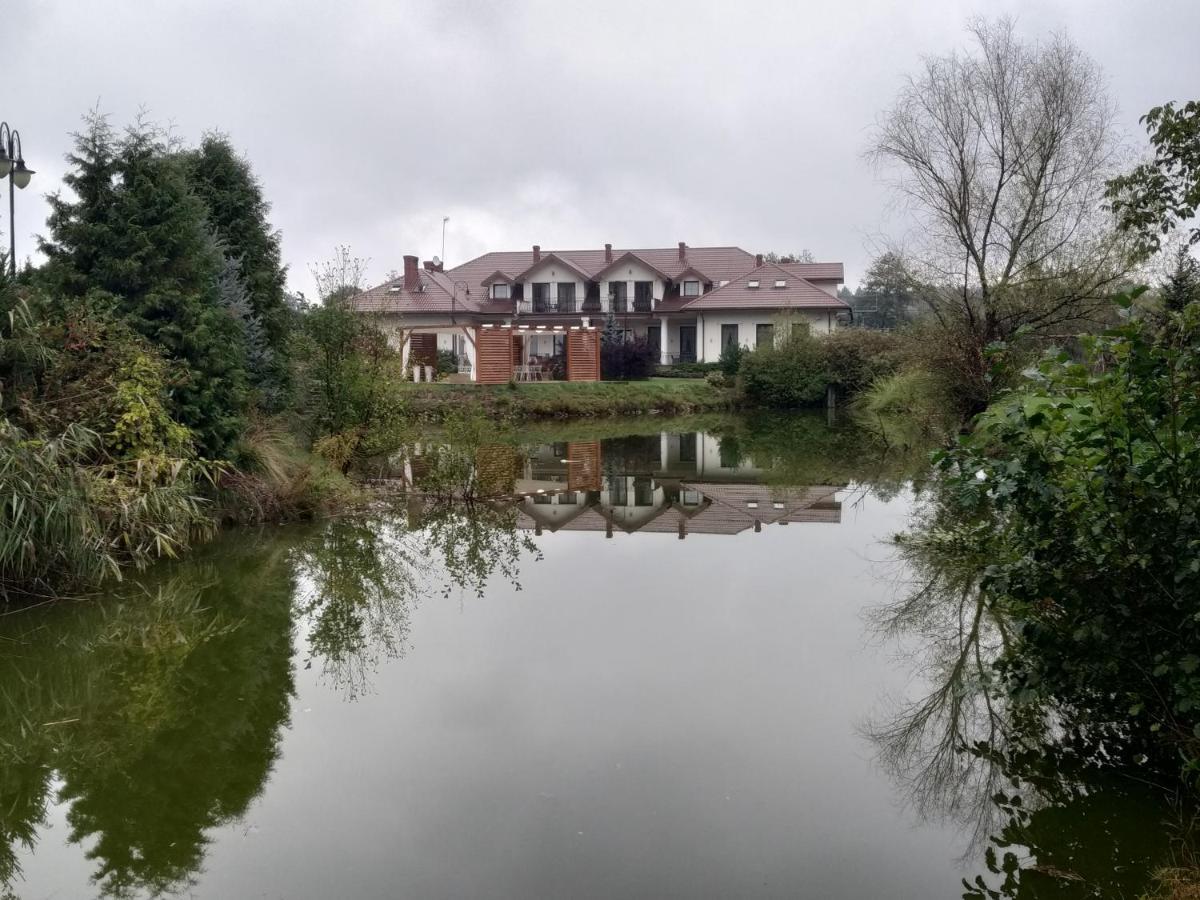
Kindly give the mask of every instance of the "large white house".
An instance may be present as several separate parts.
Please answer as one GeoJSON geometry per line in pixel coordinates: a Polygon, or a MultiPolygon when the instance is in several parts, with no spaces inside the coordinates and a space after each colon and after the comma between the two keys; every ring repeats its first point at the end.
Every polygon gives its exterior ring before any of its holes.
{"type": "Polygon", "coordinates": [[[725,347],[734,342],[748,349],[773,340],[780,319],[802,318],[816,334],[831,332],[851,310],[836,294],[844,278],[842,263],[772,263],[737,247],[689,247],[682,242],[668,249],[615,249],[609,244],[594,250],[544,251],[536,244],[528,251],[490,252],[449,270],[436,260],[419,264],[416,256],[405,256],[402,276],[356,295],[351,302],[355,309],[380,315],[381,326],[394,332],[404,352],[428,356],[437,349],[454,351],[466,372],[477,373],[483,360],[477,358],[481,329],[500,329],[513,334],[514,362],[564,357],[571,332],[603,327],[611,312],[619,328],[629,335],[646,338],[658,350],[662,364],[717,361],[725,347]]]}

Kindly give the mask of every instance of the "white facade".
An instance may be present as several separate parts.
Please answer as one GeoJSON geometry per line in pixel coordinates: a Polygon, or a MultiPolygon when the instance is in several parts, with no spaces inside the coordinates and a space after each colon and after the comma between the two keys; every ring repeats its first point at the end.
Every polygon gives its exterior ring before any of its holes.
{"type": "Polygon", "coordinates": [[[785,331],[791,321],[800,319],[808,323],[811,333],[815,335],[826,334],[836,329],[836,314],[830,310],[815,309],[811,310],[792,310],[785,313],[775,310],[730,311],[716,310],[704,312],[698,316],[697,359],[703,362],[718,362],[722,351],[722,325],[735,325],[738,329],[738,343],[745,349],[755,349],[757,342],[757,325],[774,325],[774,332],[777,337],[785,331]]]}
{"type": "Polygon", "coordinates": [[[558,284],[563,283],[574,284],[576,311],[581,308],[586,295],[586,282],[574,271],[557,260],[551,259],[541,263],[522,278],[519,283],[523,285],[523,298],[520,302],[521,312],[531,312],[533,308],[533,283],[549,283],[549,302],[556,303],[558,296],[558,284]]]}
{"type": "Polygon", "coordinates": [[[666,282],[650,269],[630,258],[619,263],[618,267],[605,273],[604,277],[600,282],[600,295],[601,307],[604,312],[609,311],[611,285],[616,282],[624,282],[626,286],[626,297],[631,309],[635,296],[635,282],[652,282],[652,309],[657,307],[665,294],[666,282]]]}

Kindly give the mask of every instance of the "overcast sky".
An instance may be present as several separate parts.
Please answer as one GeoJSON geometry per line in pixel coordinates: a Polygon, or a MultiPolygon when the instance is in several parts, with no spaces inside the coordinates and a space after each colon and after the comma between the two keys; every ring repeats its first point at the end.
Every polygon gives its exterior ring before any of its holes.
{"type": "MultiPolygon", "coordinates": [[[[1157,102],[1200,96],[1200,2],[1022,2],[678,2],[308,2],[298,0],[127,2],[5,0],[0,49],[7,76],[0,114],[23,133],[26,161],[39,174],[17,201],[18,256],[28,256],[47,215],[43,195],[57,189],[80,114],[97,103],[121,126],[143,105],[190,142],[212,127],[226,131],[251,160],[272,205],[293,289],[312,292],[309,264],[328,257],[339,242],[370,259],[369,278],[378,281],[409,252],[427,258],[441,252],[441,218],[448,215],[445,255],[451,266],[489,249],[554,248],[734,244],[755,251],[811,249],[820,260],[844,261],[853,286],[884,236],[903,237],[906,219],[862,156],[870,127],[922,56],[965,45],[964,23],[972,13],[1013,14],[1023,35],[1033,38],[1063,29],[1103,66],[1130,143],[1145,145],[1137,117],[1157,102]]],[[[0,230],[9,231],[6,205],[0,207],[0,230]]]]}

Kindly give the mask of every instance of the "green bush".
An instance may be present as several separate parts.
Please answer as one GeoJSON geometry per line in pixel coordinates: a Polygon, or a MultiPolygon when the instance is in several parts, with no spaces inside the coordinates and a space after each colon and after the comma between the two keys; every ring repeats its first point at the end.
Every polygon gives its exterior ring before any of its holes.
{"type": "Polygon", "coordinates": [[[405,383],[401,360],[374,318],[334,302],[306,312],[294,337],[293,358],[301,361],[295,380],[300,389],[301,412],[308,423],[314,451],[347,472],[353,464],[367,458],[392,451],[402,443],[407,422],[403,388],[405,383]]]}
{"type": "MultiPolygon", "coordinates": [[[[1200,771],[1200,560],[1200,305],[1192,304],[1159,330],[1135,320],[1085,342],[1087,357],[1082,365],[1063,353],[1045,359],[1020,388],[1003,395],[978,421],[974,434],[940,460],[951,520],[963,523],[956,540],[976,542],[987,565],[978,575],[981,595],[1015,625],[999,665],[1000,682],[1022,706],[1047,710],[1045,717],[1025,716],[1033,724],[1052,720],[1058,733],[1103,735],[1105,762],[1141,765],[1147,757],[1171,768],[1183,760],[1193,780],[1200,771]]],[[[1121,297],[1118,302],[1127,308],[1134,298],[1121,297]]]]}
{"type": "Polygon", "coordinates": [[[832,378],[820,340],[812,336],[806,326],[795,323],[774,346],[761,346],[743,356],[738,376],[740,394],[743,401],[762,407],[783,409],[810,406],[823,401],[832,378]]]}
{"type": "Polygon", "coordinates": [[[456,354],[449,350],[439,349],[437,353],[435,369],[436,374],[439,378],[446,375],[457,374],[458,370],[458,360],[456,354]]]}
{"type": "Polygon", "coordinates": [[[863,391],[879,378],[893,374],[900,369],[903,353],[902,340],[893,333],[858,327],[841,328],[821,338],[821,347],[825,355],[827,367],[833,384],[846,394],[853,396],[863,391]]]}
{"type": "Polygon", "coordinates": [[[729,380],[736,378],[743,358],[747,351],[738,343],[734,341],[723,347],[717,364],[721,373],[729,380]]]}
{"type": "Polygon", "coordinates": [[[720,363],[689,362],[665,366],[659,365],[655,371],[655,377],[666,378],[704,378],[711,372],[720,369],[720,363]]]}

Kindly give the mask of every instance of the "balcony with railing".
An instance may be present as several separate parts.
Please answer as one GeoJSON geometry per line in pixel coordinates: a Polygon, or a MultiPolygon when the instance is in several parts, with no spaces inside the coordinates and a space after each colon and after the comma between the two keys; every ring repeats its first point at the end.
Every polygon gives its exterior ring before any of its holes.
{"type": "Polygon", "coordinates": [[[648,313],[652,312],[652,300],[650,297],[642,298],[635,298],[631,303],[626,297],[614,297],[612,304],[613,312],[617,314],[630,313],[648,313]]]}
{"type": "Polygon", "coordinates": [[[581,307],[574,297],[535,297],[531,302],[531,312],[538,314],[573,314],[581,311],[581,307]]]}

